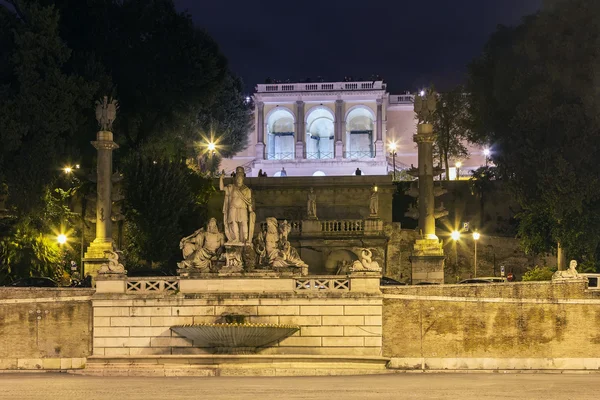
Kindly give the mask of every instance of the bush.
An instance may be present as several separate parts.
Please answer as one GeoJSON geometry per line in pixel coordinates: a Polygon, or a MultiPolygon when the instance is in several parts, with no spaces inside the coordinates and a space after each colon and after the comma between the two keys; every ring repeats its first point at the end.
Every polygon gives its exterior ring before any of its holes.
{"type": "Polygon", "coordinates": [[[529,269],[522,277],[522,281],[547,281],[551,280],[553,275],[557,268],[552,268],[545,266],[544,267],[536,266],[534,267],[529,269]]]}

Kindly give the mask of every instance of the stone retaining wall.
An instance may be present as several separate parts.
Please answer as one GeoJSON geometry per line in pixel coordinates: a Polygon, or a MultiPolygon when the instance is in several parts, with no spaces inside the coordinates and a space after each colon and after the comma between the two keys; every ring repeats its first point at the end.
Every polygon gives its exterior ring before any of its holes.
{"type": "Polygon", "coordinates": [[[600,294],[587,290],[585,281],[555,283],[549,282],[434,286],[385,288],[383,311],[383,355],[392,358],[390,367],[404,369],[600,369],[600,294]]]}
{"type": "Polygon", "coordinates": [[[91,304],[91,296],[95,291],[88,289],[35,288],[0,288],[0,370],[22,369],[27,370],[40,370],[47,369],[58,370],[84,368],[86,357],[91,354],[92,341],[91,324],[92,315],[91,304]]]}

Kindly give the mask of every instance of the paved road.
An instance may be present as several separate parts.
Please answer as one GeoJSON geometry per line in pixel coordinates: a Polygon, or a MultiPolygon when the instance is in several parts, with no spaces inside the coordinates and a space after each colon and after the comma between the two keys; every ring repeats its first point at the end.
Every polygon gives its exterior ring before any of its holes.
{"type": "Polygon", "coordinates": [[[48,400],[53,399],[67,400],[76,399],[94,400],[203,399],[285,400],[306,399],[349,400],[416,399],[454,399],[469,400],[492,399],[545,400],[564,399],[583,400],[600,398],[600,374],[581,375],[569,374],[406,374],[348,377],[267,377],[159,378],[119,377],[111,378],[76,376],[65,374],[24,374],[0,374],[0,399],[17,399],[21,400],[40,399],[48,400]]]}

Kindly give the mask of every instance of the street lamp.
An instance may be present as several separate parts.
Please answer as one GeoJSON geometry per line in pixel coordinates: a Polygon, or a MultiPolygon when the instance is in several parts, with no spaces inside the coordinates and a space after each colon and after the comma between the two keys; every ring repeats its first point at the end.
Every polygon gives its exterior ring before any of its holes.
{"type": "Polygon", "coordinates": [[[451,237],[454,242],[455,263],[455,264],[458,268],[458,263],[457,246],[457,242],[460,238],[461,235],[460,232],[455,230],[451,233],[451,237]]]}
{"type": "Polygon", "coordinates": [[[67,241],[68,238],[67,237],[65,234],[59,234],[57,237],[57,241],[59,244],[60,245],[64,245],[67,241]]]}
{"type": "Polygon", "coordinates": [[[72,168],[67,166],[68,167],[64,167],[63,170],[66,174],[70,174],[72,172],[72,168]]]}
{"type": "Polygon", "coordinates": [[[485,158],[485,165],[487,168],[488,164],[489,157],[491,153],[491,152],[489,148],[485,148],[483,151],[485,158]]]}
{"type": "Polygon", "coordinates": [[[477,243],[480,238],[480,233],[475,231],[473,234],[474,246],[474,277],[477,277],[477,243]]]}
{"type": "Polygon", "coordinates": [[[207,147],[209,152],[211,152],[211,155],[214,155],[216,148],[216,144],[214,142],[210,142],[207,147]]]}
{"type": "Polygon", "coordinates": [[[396,181],[396,174],[395,159],[397,146],[396,142],[390,142],[388,145],[388,147],[390,151],[390,155],[392,156],[393,162],[393,181],[396,181]]]}
{"type": "Polygon", "coordinates": [[[458,161],[455,163],[456,171],[457,180],[460,180],[460,169],[462,166],[462,162],[460,161],[458,161]]]}

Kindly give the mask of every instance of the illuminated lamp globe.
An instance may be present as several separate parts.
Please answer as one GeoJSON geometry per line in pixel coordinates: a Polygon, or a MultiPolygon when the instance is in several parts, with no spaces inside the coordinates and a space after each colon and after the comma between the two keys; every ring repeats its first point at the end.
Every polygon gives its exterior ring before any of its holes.
{"type": "Polygon", "coordinates": [[[57,237],[57,242],[62,245],[66,243],[67,241],[67,236],[64,234],[59,234],[57,237]]]}

